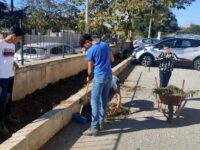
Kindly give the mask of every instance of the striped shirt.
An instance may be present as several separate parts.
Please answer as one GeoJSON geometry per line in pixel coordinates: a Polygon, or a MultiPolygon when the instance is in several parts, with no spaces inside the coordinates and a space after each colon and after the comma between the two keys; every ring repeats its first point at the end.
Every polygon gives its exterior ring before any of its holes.
{"type": "Polygon", "coordinates": [[[161,53],[158,57],[159,62],[160,60],[159,70],[161,71],[168,72],[172,72],[174,67],[174,63],[175,64],[178,59],[179,61],[179,59],[175,53],[169,53],[170,57],[168,58],[166,58],[166,56],[167,54],[163,52],[164,53],[161,53]]]}

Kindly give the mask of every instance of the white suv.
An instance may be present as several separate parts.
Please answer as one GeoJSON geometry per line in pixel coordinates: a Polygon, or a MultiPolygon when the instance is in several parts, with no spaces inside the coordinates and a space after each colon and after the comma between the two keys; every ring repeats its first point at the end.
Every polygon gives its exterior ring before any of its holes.
{"type": "Polygon", "coordinates": [[[185,59],[184,64],[187,65],[192,65],[194,68],[195,69],[200,71],[200,39],[181,38],[171,38],[162,41],[152,46],[142,47],[135,49],[132,54],[133,58],[134,58],[142,64],[140,65],[146,66],[150,66],[156,62],[156,59],[161,52],[164,52],[163,45],[167,43],[171,45],[172,52],[173,52],[180,58],[181,58],[185,59]]]}

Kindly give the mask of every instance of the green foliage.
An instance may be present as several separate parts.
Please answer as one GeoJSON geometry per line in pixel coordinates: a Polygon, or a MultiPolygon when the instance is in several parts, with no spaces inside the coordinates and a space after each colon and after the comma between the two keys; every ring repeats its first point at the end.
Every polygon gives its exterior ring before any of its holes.
{"type": "Polygon", "coordinates": [[[63,28],[72,29],[76,29],[76,26],[79,20],[78,15],[80,12],[76,7],[67,1],[62,1],[58,2],[53,0],[23,0],[27,3],[26,4],[30,6],[29,10],[28,10],[30,15],[29,16],[26,20],[27,27],[31,29],[32,27],[41,33],[45,33],[48,29],[52,29],[54,31],[59,31],[63,28]]]}
{"type": "Polygon", "coordinates": [[[188,97],[192,97],[198,94],[200,92],[197,90],[192,90],[185,92],[181,89],[178,88],[178,87],[171,85],[167,87],[161,87],[153,89],[153,93],[158,94],[163,96],[167,96],[171,95],[178,96],[188,97]]]}
{"type": "MultiPolygon", "coordinates": [[[[169,9],[169,7],[174,7],[181,8],[180,6],[190,5],[193,0],[183,0],[185,1],[180,0],[176,1],[168,0],[153,0],[153,7],[151,1],[152,0],[96,0],[92,0],[89,4],[90,29],[91,33],[100,33],[104,32],[105,24],[108,24],[107,29],[111,33],[118,36],[122,40],[128,39],[132,40],[140,36],[147,36],[148,32],[149,20],[152,16],[153,22],[152,27],[152,36],[156,36],[158,31],[167,32],[174,32],[178,30],[177,20],[173,14],[169,9]],[[151,5],[153,8],[153,14],[151,17],[150,10],[151,12],[151,5]]],[[[72,0],[70,1],[79,5],[83,5],[86,1],[76,1],[72,0]]],[[[85,20],[80,20],[81,24],[83,24],[85,20]]]]}
{"type": "Polygon", "coordinates": [[[0,1],[0,20],[4,19],[5,15],[4,17],[5,12],[6,10],[7,12],[8,8],[6,4],[6,3],[0,1]]]}
{"type": "MultiPolygon", "coordinates": [[[[183,9],[187,6],[191,4],[194,0],[93,0],[89,0],[89,13],[90,33],[98,35],[111,34],[116,36],[123,40],[128,39],[132,40],[135,38],[142,36],[147,36],[150,19],[152,19],[152,37],[156,35],[158,31],[167,32],[174,32],[178,30],[177,20],[174,15],[169,8],[174,8],[183,9]],[[151,16],[151,9],[153,9],[153,13],[151,16]]],[[[33,28],[42,33],[45,33],[48,29],[52,29],[55,31],[60,31],[63,27],[66,28],[72,29],[77,31],[84,32],[85,26],[85,6],[86,0],[64,0],[60,1],[52,0],[23,0],[26,6],[30,6],[28,11],[29,15],[25,21],[26,27],[33,29],[33,28]]]]}
{"type": "Polygon", "coordinates": [[[199,34],[200,36],[200,25],[191,24],[190,27],[186,28],[182,28],[179,32],[180,33],[184,33],[195,34],[199,34]]]}

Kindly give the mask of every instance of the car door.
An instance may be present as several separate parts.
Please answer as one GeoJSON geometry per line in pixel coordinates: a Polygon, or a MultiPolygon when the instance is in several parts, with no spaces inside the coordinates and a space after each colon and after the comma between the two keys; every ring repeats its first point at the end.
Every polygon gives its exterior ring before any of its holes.
{"type": "Polygon", "coordinates": [[[176,44],[174,49],[173,50],[175,54],[176,52],[176,54],[179,58],[183,58],[186,59],[191,60],[189,56],[194,49],[195,48],[191,39],[178,39],[177,43],[176,44]]]}

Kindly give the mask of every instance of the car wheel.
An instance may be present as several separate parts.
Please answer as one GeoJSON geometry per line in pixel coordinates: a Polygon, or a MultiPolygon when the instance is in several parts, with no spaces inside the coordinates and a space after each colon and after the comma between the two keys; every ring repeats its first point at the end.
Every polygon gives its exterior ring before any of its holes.
{"type": "Polygon", "coordinates": [[[153,63],[153,57],[149,55],[145,55],[141,57],[143,58],[140,59],[141,66],[142,64],[143,66],[148,67],[152,65],[153,63]]]}
{"type": "Polygon", "coordinates": [[[195,60],[193,64],[194,69],[200,71],[200,58],[199,58],[195,60]]]}

